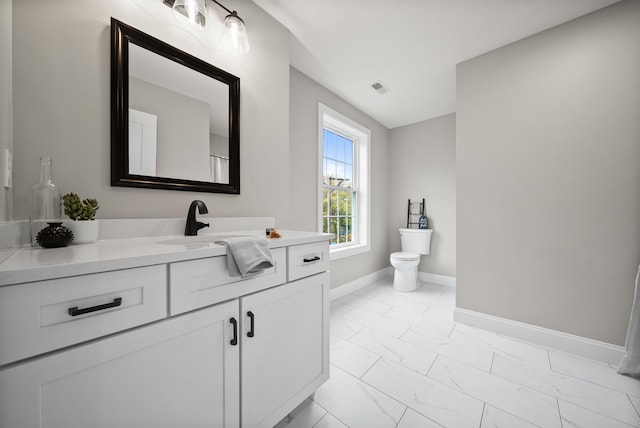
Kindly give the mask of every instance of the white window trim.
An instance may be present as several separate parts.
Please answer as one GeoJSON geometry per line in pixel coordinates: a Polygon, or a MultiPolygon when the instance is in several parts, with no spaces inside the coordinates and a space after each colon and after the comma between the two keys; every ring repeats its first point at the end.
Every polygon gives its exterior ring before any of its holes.
{"type": "Polygon", "coordinates": [[[317,176],[318,192],[317,214],[318,218],[318,231],[322,232],[323,186],[322,182],[323,160],[323,129],[327,127],[347,136],[353,140],[358,151],[354,169],[359,181],[357,190],[358,194],[356,220],[358,242],[341,246],[336,248],[330,247],[330,259],[334,260],[370,251],[370,144],[371,131],[354,121],[321,103],[318,103],[318,172],[317,176]]]}

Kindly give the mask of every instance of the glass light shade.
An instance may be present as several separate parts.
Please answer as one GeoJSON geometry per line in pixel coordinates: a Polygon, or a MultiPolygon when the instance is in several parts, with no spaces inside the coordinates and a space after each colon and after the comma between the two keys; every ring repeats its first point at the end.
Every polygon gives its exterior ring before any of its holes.
{"type": "Polygon", "coordinates": [[[241,18],[238,17],[235,11],[225,17],[224,26],[219,41],[224,50],[242,54],[249,52],[250,47],[246,30],[244,23],[241,18]]]}
{"type": "Polygon", "coordinates": [[[184,28],[190,30],[202,31],[206,30],[208,14],[205,0],[176,0],[173,5],[172,8],[174,16],[180,25],[184,28]]]}

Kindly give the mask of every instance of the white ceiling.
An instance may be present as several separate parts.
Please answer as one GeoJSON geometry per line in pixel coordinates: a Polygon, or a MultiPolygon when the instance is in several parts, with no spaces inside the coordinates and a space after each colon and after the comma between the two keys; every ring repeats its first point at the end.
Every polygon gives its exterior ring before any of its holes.
{"type": "MultiPolygon", "coordinates": [[[[455,111],[455,64],[614,3],[620,0],[257,0],[252,0],[291,31],[291,65],[301,71],[389,128],[394,128],[450,113],[455,111]],[[391,90],[381,96],[370,85],[379,80],[391,90]]],[[[247,22],[249,37],[251,29],[247,22]]]]}

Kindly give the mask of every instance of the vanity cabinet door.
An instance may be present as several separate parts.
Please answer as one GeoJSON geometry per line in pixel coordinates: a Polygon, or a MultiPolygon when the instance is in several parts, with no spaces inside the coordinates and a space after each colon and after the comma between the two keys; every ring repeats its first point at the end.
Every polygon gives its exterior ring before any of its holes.
{"type": "Polygon", "coordinates": [[[241,298],[242,334],[242,379],[241,383],[242,401],[242,428],[265,427],[271,428],[329,378],[329,273],[323,273],[241,298]]]}
{"type": "Polygon", "coordinates": [[[239,346],[231,344],[235,334],[231,319],[238,320],[238,300],[226,303],[170,319],[0,370],[0,428],[24,427],[79,428],[94,427],[98,428],[235,427],[239,427],[239,346]]]}

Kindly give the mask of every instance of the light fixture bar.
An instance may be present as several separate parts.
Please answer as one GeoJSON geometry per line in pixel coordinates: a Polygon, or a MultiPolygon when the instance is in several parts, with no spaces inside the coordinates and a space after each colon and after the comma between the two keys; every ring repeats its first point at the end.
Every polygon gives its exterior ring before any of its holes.
{"type": "MultiPolygon", "coordinates": [[[[238,16],[237,12],[229,9],[216,0],[210,0],[228,13],[224,21],[224,26],[219,38],[219,42],[223,49],[232,52],[242,54],[247,53],[250,47],[244,21],[238,16]]],[[[174,9],[174,14],[180,23],[185,27],[182,16],[177,16],[174,7],[176,0],[163,0],[163,4],[174,9]]],[[[206,24],[202,23],[197,29],[204,30],[206,24]]],[[[186,22],[192,27],[191,22],[186,22]]],[[[200,22],[195,22],[195,24],[200,24],[200,22]]],[[[184,14],[183,12],[177,12],[184,14]]]]}
{"type": "Polygon", "coordinates": [[[230,14],[235,14],[237,17],[237,15],[236,11],[232,11],[217,1],[215,0],[211,0],[230,14]]]}
{"type": "MultiPolygon", "coordinates": [[[[215,0],[210,0],[212,1],[222,8],[228,13],[237,17],[238,17],[238,19],[242,20],[237,14],[237,12],[229,9],[217,1],[215,0]]],[[[175,2],[175,0],[163,0],[163,4],[171,8],[172,8],[175,2]]]]}

